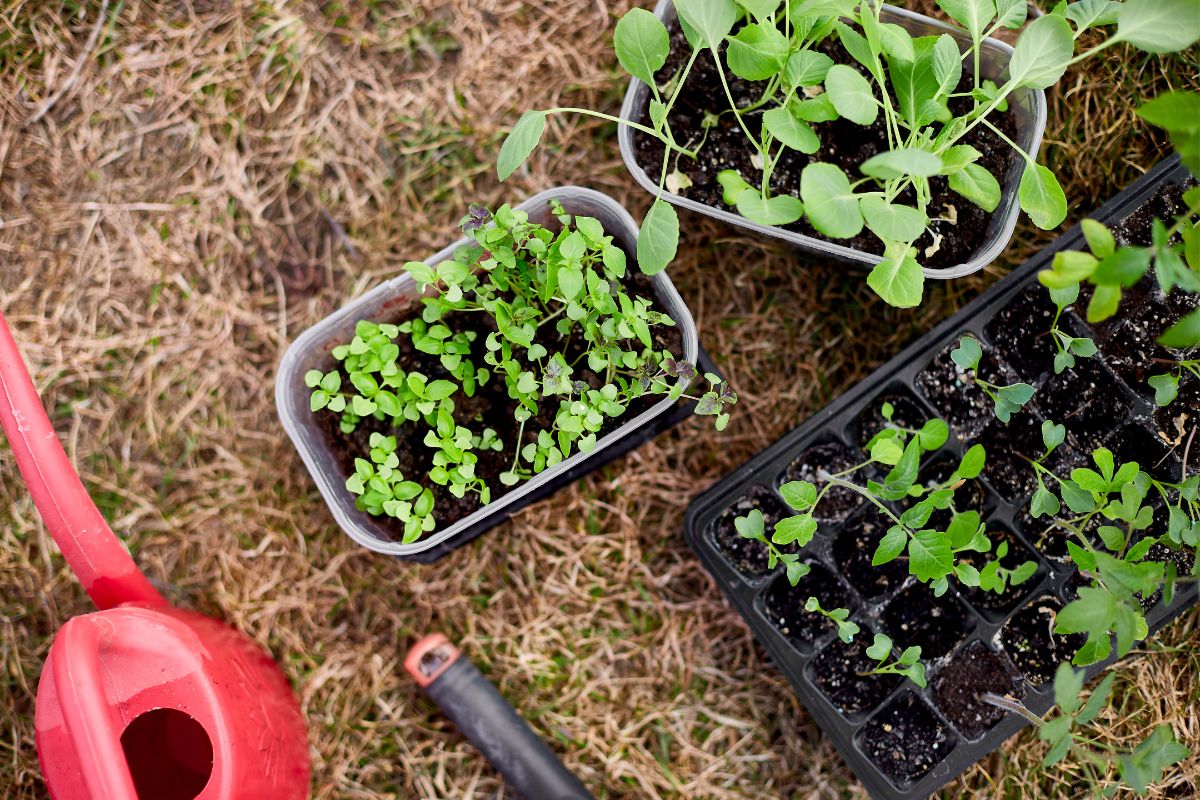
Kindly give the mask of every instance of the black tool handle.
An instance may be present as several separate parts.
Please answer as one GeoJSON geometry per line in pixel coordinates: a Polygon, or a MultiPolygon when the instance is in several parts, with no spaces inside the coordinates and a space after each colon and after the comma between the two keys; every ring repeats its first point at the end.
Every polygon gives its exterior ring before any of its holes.
{"type": "Polygon", "coordinates": [[[426,692],[500,773],[509,784],[527,800],[594,800],[593,796],[575,776],[567,770],[556,756],[477,668],[452,645],[448,645],[448,663],[435,664],[427,684],[422,681],[426,692]]]}

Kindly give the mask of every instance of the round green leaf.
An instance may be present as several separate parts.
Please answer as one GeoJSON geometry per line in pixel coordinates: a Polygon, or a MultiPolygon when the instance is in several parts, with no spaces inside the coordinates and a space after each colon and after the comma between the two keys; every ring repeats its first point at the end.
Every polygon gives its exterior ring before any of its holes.
{"type": "Polygon", "coordinates": [[[948,175],[948,182],[950,189],[989,213],[998,207],[1002,194],[1001,188],[995,177],[984,166],[974,163],[968,163],[959,171],[948,175]]]}
{"type": "Polygon", "coordinates": [[[637,255],[639,267],[644,274],[652,275],[662,271],[675,257],[679,238],[679,224],[677,214],[673,206],[662,200],[656,200],[644,218],[637,242],[637,255]]]}
{"type": "Polygon", "coordinates": [[[914,148],[900,148],[881,153],[866,160],[860,167],[861,172],[865,175],[886,180],[905,176],[922,177],[930,177],[939,173],[943,167],[943,162],[940,156],[925,150],[914,148]]]}
{"type": "Polygon", "coordinates": [[[795,222],[803,216],[804,207],[800,200],[788,195],[780,195],[764,199],[758,189],[750,188],[739,193],[737,201],[737,209],[741,215],[754,222],[765,225],[783,225],[795,222]]]}
{"type": "Polygon", "coordinates": [[[871,195],[862,198],[860,204],[864,219],[868,228],[882,239],[898,242],[909,243],[918,239],[925,231],[928,220],[924,212],[909,206],[889,203],[879,196],[871,195]]]}
{"type": "Polygon", "coordinates": [[[716,51],[732,29],[739,16],[739,10],[732,0],[675,0],[674,4],[679,17],[683,24],[694,32],[700,44],[716,51]]]}
{"type": "Polygon", "coordinates": [[[1028,163],[1022,175],[1019,188],[1019,199],[1021,207],[1028,214],[1035,225],[1044,230],[1054,229],[1063,222],[1067,214],[1067,204],[1065,194],[1054,173],[1045,166],[1034,163],[1028,163]]]}
{"type": "Polygon", "coordinates": [[[840,115],[860,125],[870,125],[876,120],[879,110],[879,106],[873,94],[871,85],[863,75],[853,68],[843,64],[836,64],[829,69],[825,82],[825,87],[834,106],[840,115]]]}
{"type": "Polygon", "coordinates": [[[820,141],[809,125],[794,115],[790,105],[770,109],[762,114],[762,121],[765,128],[778,140],[789,147],[805,154],[814,154],[820,147],[820,141]]]}
{"type": "Polygon", "coordinates": [[[905,245],[892,242],[888,244],[882,261],[874,267],[868,277],[868,284],[880,297],[891,305],[903,308],[915,307],[920,303],[923,291],[924,277],[923,270],[913,254],[913,249],[905,245]]]}
{"type": "Polygon", "coordinates": [[[634,8],[627,12],[617,23],[614,36],[614,47],[618,60],[626,71],[649,85],[654,83],[654,75],[665,64],[669,51],[669,35],[665,26],[653,13],[641,8],[634,8]]]}
{"type": "Polygon", "coordinates": [[[789,45],[787,38],[772,24],[753,23],[744,26],[736,35],[728,38],[728,47],[726,53],[726,60],[730,70],[736,75],[744,79],[754,81],[768,79],[780,71],[788,55],[789,45]]]}
{"type": "Polygon", "coordinates": [[[789,88],[815,86],[821,84],[825,80],[829,70],[833,65],[833,60],[826,54],[809,50],[803,50],[792,54],[787,60],[784,72],[784,82],[789,88]]]}
{"type": "Polygon", "coordinates": [[[1200,11],[1195,0],[1127,0],[1117,11],[1117,31],[1115,39],[1128,42],[1147,52],[1154,53],[1167,53],[1181,51],[1200,41],[1200,11]]]}
{"type": "Polygon", "coordinates": [[[836,238],[852,238],[862,231],[863,219],[857,197],[852,191],[849,180],[843,171],[833,164],[814,163],[806,166],[801,175],[801,198],[807,211],[809,221],[823,234],[836,238]]]}
{"type": "Polygon", "coordinates": [[[1061,16],[1050,14],[1036,19],[1025,28],[1016,44],[1009,65],[1010,79],[1018,86],[1026,86],[1038,89],[1045,89],[1056,83],[1065,71],[1073,55],[1074,47],[1074,37],[1069,23],[1061,16]]]}

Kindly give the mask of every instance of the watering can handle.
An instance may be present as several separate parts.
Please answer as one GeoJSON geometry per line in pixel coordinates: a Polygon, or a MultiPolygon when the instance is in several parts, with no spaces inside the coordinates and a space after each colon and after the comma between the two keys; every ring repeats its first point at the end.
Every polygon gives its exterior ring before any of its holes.
{"type": "Polygon", "coordinates": [[[86,618],[76,617],[66,623],[57,635],[55,646],[63,649],[72,656],[52,660],[51,671],[65,728],[68,733],[88,796],[92,800],[139,800],[120,739],[121,723],[113,717],[113,711],[107,700],[100,674],[99,635],[95,626],[86,618]]]}
{"type": "Polygon", "coordinates": [[[142,574],[91,500],[61,445],[44,409],[4,317],[0,313],[0,424],[7,435],[21,473],[51,535],[79,580],[97,606],[102,609],[129,602],[165,606],[165,601],[142,574]]]}

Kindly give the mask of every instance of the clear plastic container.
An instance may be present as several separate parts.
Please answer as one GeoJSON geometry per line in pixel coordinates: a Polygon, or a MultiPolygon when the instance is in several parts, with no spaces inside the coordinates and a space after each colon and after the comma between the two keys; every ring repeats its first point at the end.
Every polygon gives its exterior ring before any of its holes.
{"type": "MultiPolygon", "coordinates": [[[[414,543],[401,544],[383,520],[356,508],[353,495],[343,487],[347,475],[342,471],[308,402],[311,391],[303,381],[309,369],[329,370],[334,362],[329,351],[352,338],[357,321],[395,317],[397,306],[414,305],[421,294],[412,278],[406,274],[381,284],[314,325],[295,340],[282,359],[276,381],[276,404],[283,426],[296,447],[339,526],[355,541],[370,550],[412,559],[469,529],[477,530],[488,517],[504,518],[514,505],[557,476],[594,457],[667,412],[676,402],[666,398],[602,437],[590,454],[576,453],[558,465],[521,484],[484,507],[414,543]]],[[[567,186],[544,191],[516,206],[542,225],[552,223],[549,202],[558,199],[569,213],[597,217],[614,240],[629,253],[635,252],[638,227],[624,207],[606,195],[590,189],[567,186]]],[[[695,364],[698,352],[697,332],[691,314],[665,272],[650,278],[661,308],[673,319],[682,336],[683,358],[695,364]]],[[[470,243],[465,237],[425,260],[435,265],[452,257],[455,250],[470,243]]]]}
{"type": "MultiPolygon", "coordinates": [[[[958,266],[924,270],[925,277],[939,279],[957,278],[976,272],[994,260],[1010,242],[1019,215],[1018,188],[1021,175],[1021,164],[1017,164],[1001,182],[1002,194],[1001,202],[992,216],[985,241],[971,260],[958,266]]],[[[882,261],[880,256],[778,227],[754,223],[730,209],[711,206],[664,190],[664,199],[680,207],[721,220],[733,225],[786,241],[804,250],[837,256],[847,260],[872,266],[882,261]]],[[[1042,90],[1020,89],[1009,97],[1009,106],[1017,116],[1017,133],[1013,140],[1027,152],[1037,154],[1046,124],[1046,95],[1042,90]]],[[[970,37],[956,27],[914,12],[884,5],[881,14],[883,20],[903,25],[914,37],[948,32],[966,47],[970,37]]],[[[987,39],[983,44],[981,54],[981,71],[984,77],[1002,84],[1013,49],[997,39],[987,39]]],[[[653,177],[637,163],[634,150],[634,130],[622,124],[618,133],[619,145],[624,162],[636,181],[650,193],[657,194],[657,167],[653,177]]],[[[621,111],[621,119],[633,121],[640,117],[649,100],[649,87],[634,77],[625,96],[621,111]]],[[[656,15],[670,27],[677,17],[671,0],[660,0],[655,10],[656,15]]]]}

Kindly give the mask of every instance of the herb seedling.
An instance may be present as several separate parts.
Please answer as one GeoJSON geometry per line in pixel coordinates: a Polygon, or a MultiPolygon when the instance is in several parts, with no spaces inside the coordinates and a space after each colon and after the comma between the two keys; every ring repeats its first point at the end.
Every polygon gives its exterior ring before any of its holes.
{"type": "Polygon", "coordinates": [[[404,267],[425,293],[420,314],[399,324],[360,320],[351,340],[332,349],[335,366],[329,371],[311,370],[305,377],[313,413],[338,413],[340,429],[347,434],[370,422],[369,458],[359,458],[346,486],[366,513],[399,519],[406,544],[436,529],[436,486],[455,499],[471,496],[484,506],[494,498],[493,477],[507,488],[558,465],[576,453],[592,452],[607,424],[621,417],[636,399],[655,395],[696,400],[696,414],[714,417],[717,429],[725,428],[737,396],[719,376],[707,375],[708,389],[702,396],[685,395],[685,388],[696,376],[695,366],[656,346],[654,331],[675,324],[648,299],[626,290],[626,255],[594,217],[568,215],[558,203],[551,208],[562,227],[556,231],[529,221],[527,213],[504,206],[494,213],[473,205],[460,226],[474,243],[438,265],[410,262],[404,267]],[[463,412],[481,388],[499,383],[514,406],[511,433],[486,426],[478,412],[463,412]],[[427,448],[423,475],[401,475],[395,431],[427,448]],[[495,476],[477,473],[480,453],[511,453],[509,466],[495,476]],[[416,370],[400,344],[415,352],[435,377],[416,370]]]}
{"type": "Polygon", "coordinates": [[[1050,290],[1050,298],[1057,308],[1051,326],[1051,334],[1056,350],[1053,366],[1055,374],[1060,374],[1068,369],[1074,368],[1076,364],[1076,357],[1089,358],[1097,354],[1098,349],[1094,341],[1088,337],[1075,337],[1062,330],[1059,326],[1063,312],[1071,305],[1077,301],[1080,291],[1078,284],[1050,290]]]}
{"type": "Polygon", "coordinates": [[[921,647],[917,646],[908,647],[896,659],[889,661],[894,649],[893,640],[885,634],[876,633],[872,644],[866,648],[866,655],[877,663],[877,667],[860,674],[867,675],[877,675],[894,674],[906,677],[919,687],[924,689],[927,685],[924,664],[920,661],[921,647]]]}
{"type": "Polygon", "coordinates": [[[794,587],[811,571],[811,567],[800,560],[800,554],[781,551],[776,545],[774,538],[767,538],[765,530],[765,520],[760,509],[752,509],[747,515],[735,518],[735,528],[743,538],[759,542],[768,549],[768,568],[773,570],[780,563],[784,564],[788,581],[794,587]]]}
{"type": "Polygon", "coordinates": [[[1058,713],[1047,719],[1040,718],[1015,699],[990,693],[981,694],[981,699],[1000,708],[1023,716],[1037,727],[1039,739],[1051,745],[1042,762],[1043,769],[1061,762],[1070,754],[1074,763],[1083,769],[1083,778],[1091,789],[1090,796],[1111,797],[1124,787],[1145,796],[1151,784],[1161,781],[1167,768],[1189,757],[1190,749],[1178,742],[1169,724],[1156,726],[1148,737],[1131,749],[1117,747],[1105,742],[1094,733],[1084,731],[1109,704],[1116,672],[1109,672],[1083,703],[1084,672],[1074,670],[1067,662],[1059,665],[1054,681],[1054,695],[1058,713]],[[1119,783],[1111,783],[1114,764],[1119,783]]]}
{"type": "Polygon", "coordinates": [[[979,376],[979,367],[982,356],[982,349],[979,343],[973,336],[964,335],[961,339],[958,347],[951,352],[951,359],[993,402],[995,416],[1003,423],[1008,423],[1014,413],[1020,410],[1033,396],[1036,390],[1030,384],[1019,382],[1004,387],[988,382],[979,376]]]}
{"type": "Polygon", "coordinates": [[[639,258],[648,269],[662,269],[674,258],[679,236],[678,215],[664,199],[664,189],[689,182],[684,169],[700,158],[711,122],[732,114],[759,174],[721,173],[724,201],[754,223],[777,226],[805,220],[824,236],[837,240],[857,237],[865,228],[879,239],[884,256],[868,277],[868,284],[890,304],[912,307],[921,301],[924,277],[915,243],[929,231],[934,177],[946,179],[950,192],[992,213],[1003,200],[999,181],[982,162],[983,153],[963,139],[982,126],[1012,147],[1024,163],[1017,201],[1039,228],[1054,229],[1067,216],[1067,199],[1055,175],[1012,140],[993,122],[1018,91],[1046,89],[1056,83],[1070,66],[1123,41],[1151,52],[1179,52],[1200,39],[1190,0],[1142,0],[1060,3],[1052,12],[1029,22],[1019,37],[1000,86],[982,76],[982,43],[1002,28],[1019,29],[1028,21],[1025,0],[940,0],[939,5],[962,26],[966,45],[949,35],[913,37],[904,27],[883,20],[880,4],[845,0],[746,0],[676,0],[675,7],[691,48],[685,65],[661,84],[659,74],[669,58],[671,39],[663,23],[643,8],[629,11],[617,23],[613,46],[622,68],[649,88],[648,125],[587,109],[562,107],[524,113],[505,140],[497,159],[497,173],[503,181],[525,161],[541,139],[549,114],[581,113],[625,125],[660,142],[664,152],[655,200],[644,219],[638,245],[639,258]],[[840,166],[822,161],[820,126],[838,119],[865,127],[883,123],[886,148],[857,165],[858,174],[848,175],[840,166]],[[727,107],[719,112],[711,108],[700,131],[675,131],[671,113],[701,54],[713,60],[727,107]],[[783,156],[796,153],[812,157],[799,175],[799,196],[774,193],[771,179],[783,156]],[[730,88],[730,74],[755,86],[759,99],[739,106],[730,88]],[[1087,30],[1116,25],[1116,32],[1076,55],[1075,45],[1087,30]],[[837,41],[869,77],[847,63],[835,63],[822,49],[837,41]],[[951,99],[967,104],[961,114],[951,111],[951,99]],[[960,92],[963,74],[972,76],[960,92]]]}
{"type": "Polygon", "coordinates": [[[850,643],[860,630],[860,625],[848,619],[850,613],[849,609],[841,608],[827,610],[821,607],[818,597],[810,596],[804,606],[806,611],[819,614],[829,619],[836,625],[839,638],[846,643],[850,643]]]}

